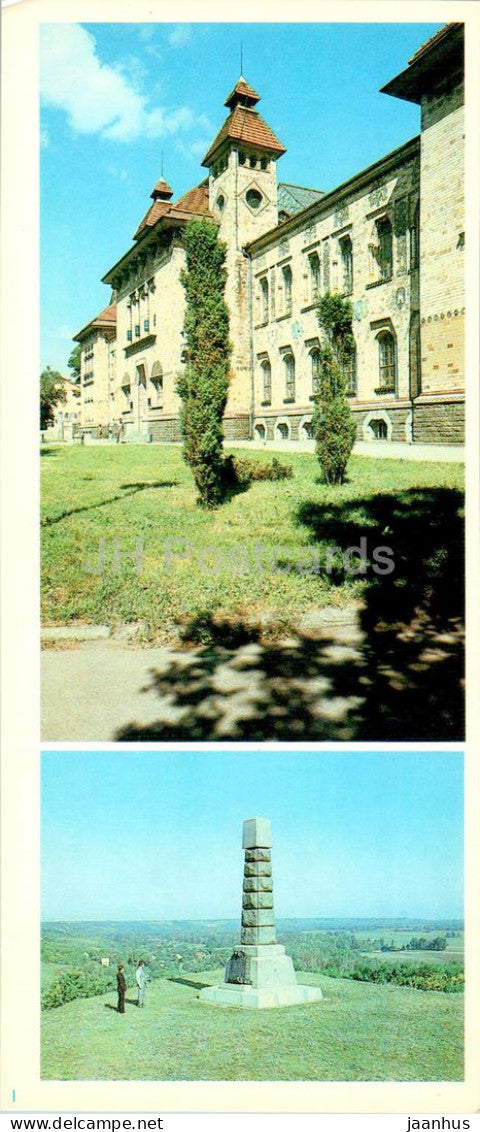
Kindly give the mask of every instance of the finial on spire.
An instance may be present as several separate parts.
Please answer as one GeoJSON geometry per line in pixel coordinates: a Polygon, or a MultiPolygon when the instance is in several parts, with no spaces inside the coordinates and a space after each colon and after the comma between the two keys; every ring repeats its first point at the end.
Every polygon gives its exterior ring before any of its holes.
{"type": "Polygon", "coordinates": [[[164,152],[162,148],[161,153],[161,177],[163,180],[164,174],[164,152]]]}
{"type": "Polygon", "coordinates": [[[243,76],[243,41],[241,41],[240,46],[240,75],[243,76]]]}

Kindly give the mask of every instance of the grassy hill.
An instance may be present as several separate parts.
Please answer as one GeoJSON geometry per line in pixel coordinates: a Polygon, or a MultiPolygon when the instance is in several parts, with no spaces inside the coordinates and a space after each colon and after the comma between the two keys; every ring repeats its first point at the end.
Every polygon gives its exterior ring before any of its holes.
{"type": "Polygon", "coordinates": [[[298,975],[298,981],[323,987],[324,1001],[307,1006],[255,1012],[201,1005],[197,997],[200,986],[222,981],[223,970],[198,973],[175,981],[157,980],[150,985],[145,1010],[137,1009],[133,991],[127,993],[126,1015],[120,1017],[115,1010],[115,994],[74,1001],[42,1014],[42,1078],[68,1080],[302,1080],[363,1081],[463,1080],[463,996],[333,979],[312,973],[298,975]]]}

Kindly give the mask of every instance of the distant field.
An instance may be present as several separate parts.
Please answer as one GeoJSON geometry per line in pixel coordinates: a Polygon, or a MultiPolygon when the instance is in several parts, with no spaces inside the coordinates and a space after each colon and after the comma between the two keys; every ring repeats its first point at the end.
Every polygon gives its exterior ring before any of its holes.
{"type": "Polygon", "coordinates": [[[408,950],[401,952],[366,951],[361,953],[364,957],[377,959],[386,963],[393,962],[402,962],[419,964],[423,963],[434,964],[442,964],[456,962],[463,965],[464,955],[463,951],[446,950],[442,951],[418,950],[408,950]]]}
{"type": "Polygon", "coordinates": [[[150,985],[146,1010],[138,1011],[132,991],[127,992],[126,1016],[120,1017],[114,1009],[115,994],[75,1001],[42,1014],[42,1078],[66,1080],[213,1080],[452,1081],[463,1080],[463,995],[425,992],[391,986],[377,986],[311,974],[298,976],[298,981],[322,986],[324,1001],[308,1006],[256,1012],[214,1008],[198,1003],[198,987],[223,980],[223,969],[182,977],[175,981],[158,980],[150,985]]]}

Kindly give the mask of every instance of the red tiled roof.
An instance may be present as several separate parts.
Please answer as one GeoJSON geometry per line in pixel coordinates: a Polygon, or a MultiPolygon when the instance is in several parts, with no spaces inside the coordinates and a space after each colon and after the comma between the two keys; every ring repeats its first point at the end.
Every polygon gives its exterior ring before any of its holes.
{"type": "Polygon", "coordinates": [[[151,194],[150,194],[153,199],[157,194],[171,197],[173,195],[173,191],[167,182],[162,178],[161,178],[154,187],[151,194]]]}
{"type": "Polygon", "coordinates": [[[163,217],[168,216],[174,219],[189,219],[190,215],[211,216],[209,209],[209,202],[208,179],[190,190],[175,202],[156,200],[147,212],[137,229],[133,238],[138,239],[145,230],[152,227],[163,217]]]}
{"type": "Polygon", "coordinates": [[[133,238],[137,240],[146,227],[151,227],[163,216],[169,213],[172,207],[170,201],[160,200],[155,200],[141,221],[134,234],[133,238]]]}
{"type": "Polygon", "coordinates": [[[228,139],[239,141],[255,146],[280,155],[286,152],[285,148],[256,110],[237,105],[233,110],[225,122],[211,146],[202,163],[205,166],[209,164],[215,152],[224,141],[228,139]]]}
{"type": "Polygon", "coordinates": [[[96,322],[105,322],[116,323],[116,303],[112,303],[101,312],[93,321],[96,322]]]}
{"type": "Polygon", "coordinates": [[[104,326],[116,327],[116,303],[112,303],[108,307],[104,308],[100,314],[95,317],[87,324],[74,336],[73,340],[76,341],[80,340],[88,331],[97,327],[106,327],[104,326]]]}
{"type": "Polygon", "coordinates": [[[205,215],[209,215],[209,193],[208,180],[205,180],[182,196],[172,207],[175,211],[179,210],[187,212],[192,212],[196,214],[205,215]]]}
{"type": "Polygon", "coordinates": [[[245,97],[255,103],[259,101],[260,97],[257,93],[246,81],[242,75],[241,75],[230,94],[225,101],[224,105],[228,107],[237,100],[236,95],[241,96],[238,101],[241,101],[241,97],[245,97]]]}
{"type": "Polygon", "coordinates": [[[463,25],[459,22],[451,22],[440,29],[423,44],[420,47],[408,61],[410,65],[415,62],[425,53],[429,51],[431,47],[446,36],[453,28],[457,28],[463,25]]]}

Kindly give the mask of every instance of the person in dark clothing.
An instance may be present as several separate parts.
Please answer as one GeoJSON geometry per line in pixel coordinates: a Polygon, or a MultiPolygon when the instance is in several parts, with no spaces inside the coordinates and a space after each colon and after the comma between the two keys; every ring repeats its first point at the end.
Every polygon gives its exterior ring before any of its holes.
{"type": "Polygon", "coordinates": [[[124,971],[124,963],[119,963],[117,970],[117,982],[118,1002],[117,1011],[122,1014],[125,1013],[125,995],[127,987],[124,971]]]}

